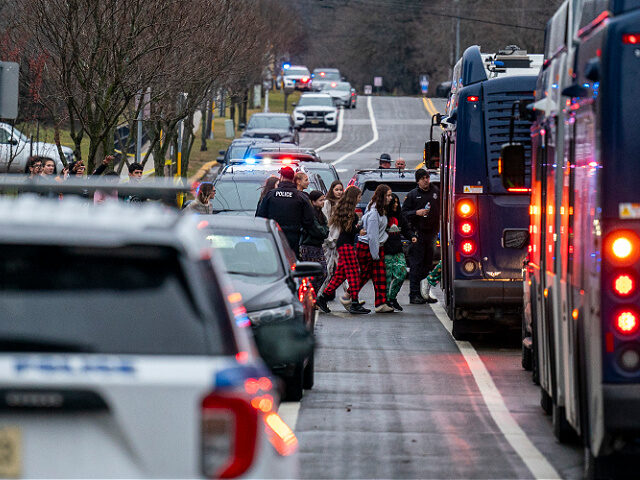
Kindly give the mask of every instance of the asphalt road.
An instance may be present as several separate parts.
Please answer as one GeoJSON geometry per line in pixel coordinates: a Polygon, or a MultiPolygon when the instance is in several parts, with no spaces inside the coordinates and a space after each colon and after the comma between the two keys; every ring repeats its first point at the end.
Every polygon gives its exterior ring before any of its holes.
{"type": "MultiPolygon", "coordinates": [[[[553,477],[582,478],[582,450],[577,446],[560,445],[553,437],[550,418],[544,415],[539,405],[539,389],[532,383],[530,374],[521,369],[518,339],[488,338],[481,342],[455,342],[447,328],[447,319],[439,302],[435,307],[408,305],[408,283],[398,298],[405,311],[401,313],[349,316],[339,303],[332,302],[332,314],[322,314],[318,317],[315,386],[306,392],[301,403],[284,403],[281,413],[294,427],[300,443],[301,471],[304,478],[548,478],[553,477]]],[[[302,132],[301,145],[319,148],[323,161],[334,162],[345,185],[356,168],[377,167],[375,159],[382,151],[405,158],[409,170],[421,163],[423,145],[428,135],[431,116],[420,98],[382,97],[360,97],[357,110],[345,110],[342,132],[302,132]],[[338,137],[338,141],[326,148],[321,148],[338,137]]],[[[360,298],[373,305],[373,290],[369,282],[360,298]]],[[[444,103],[433,98],[434,107],[443,110],[444,103]]]]}

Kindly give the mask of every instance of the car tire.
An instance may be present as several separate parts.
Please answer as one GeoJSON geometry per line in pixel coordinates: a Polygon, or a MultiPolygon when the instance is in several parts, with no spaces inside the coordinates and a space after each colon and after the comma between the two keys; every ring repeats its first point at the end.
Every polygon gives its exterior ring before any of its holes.
{"type": "Polygon", "coordinates": [[[303,383],[303,389],[312,389],[314,384],[314,354],[312,353],[308,360],[306,367],[304,368],[303,383]]]}
{"type": "Polygon", "coordinates": [[[337,132],[338,126],[337,128],[337,124],[336,126],[331,126],[330,129],[331,132],[337,132]]]}
{"type": "Polygon", "coordinates": [[[572,427],[567,421],[566,416],[565,407],[560,407],[554,403],[552,407],[552,424],[554,436],[561,443],[572,443],[578,440],[577,435],[572,427]]]}
{"type": "Polygon", "coordinates": [[[291,376],[286,379],[285,390],[285,400],[290,401],[298,401],[302,399],[303,393],[304,369],[303,362],[299,362],[295,367],[293,372],[291,376]]]}

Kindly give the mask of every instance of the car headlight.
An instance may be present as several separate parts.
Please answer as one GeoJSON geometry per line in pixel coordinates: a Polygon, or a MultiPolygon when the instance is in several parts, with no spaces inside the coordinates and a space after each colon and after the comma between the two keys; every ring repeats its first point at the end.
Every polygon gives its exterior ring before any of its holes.
{"type": "Polygon", "coordinates": [[[285,306],[269,309],[254,311],[247,314],[252,324],[256,326],[269,323],[276,323],[292,319],[295,314],[293,305],[290,304],[285,306]]]}

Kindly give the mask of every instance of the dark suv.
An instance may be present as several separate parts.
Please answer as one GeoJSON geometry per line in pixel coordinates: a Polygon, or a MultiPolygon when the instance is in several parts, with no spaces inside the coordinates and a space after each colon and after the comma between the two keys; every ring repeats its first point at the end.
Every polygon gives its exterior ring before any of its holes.
{"type": "MultiPolygon", "coordinates": [[[[285,142],[299,144],[299,135],[294,126],[294,123],[290,115],[285,113],[254,113],[251,117],[245,131],[241,136],[245,138],[264,138],[273,140],[275,142],[285,142]]],[[[240,128],[244,128],[244,124],[240,124],[240,128]]]]}

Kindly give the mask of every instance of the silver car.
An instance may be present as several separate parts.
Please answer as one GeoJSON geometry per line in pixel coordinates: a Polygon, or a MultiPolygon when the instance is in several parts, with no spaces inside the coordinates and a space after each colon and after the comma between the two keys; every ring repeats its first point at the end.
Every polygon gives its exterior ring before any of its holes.
{"type": "Polygon", "coordinates": [[[346,108],[355,108],[357,100],[357,96],[355,91],[349,82],[331,82],[324,86],[321,93],[327,93],[334,99],[337,105],[343,106],[346,108]]]}

